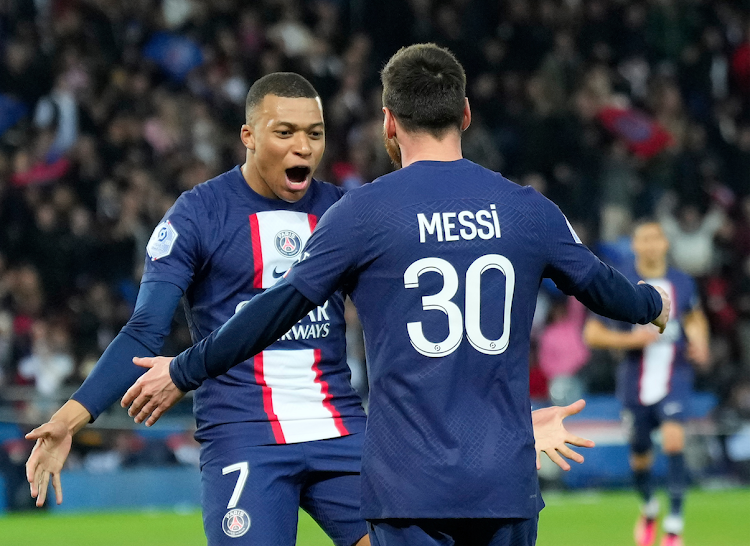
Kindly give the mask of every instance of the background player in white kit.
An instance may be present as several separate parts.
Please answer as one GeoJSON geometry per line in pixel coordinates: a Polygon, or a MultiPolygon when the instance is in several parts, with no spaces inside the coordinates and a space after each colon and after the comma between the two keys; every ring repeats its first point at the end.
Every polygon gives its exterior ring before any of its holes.
{"type": "Polygon", "coordinates": [[[650,325],[634,327],[621,323],[614,324],[604,319],[593,317],[586,322],[583,339],[593,348],[627,350],[627,355],[620,365],[617,390],[624,407],[624,416],[630,429],[630,463],[637,491],[643,500],[642,512],[637,521],[634,534],[637,546],[651,546],[655,541],[659,504],[653,493],[651,470],[653,460],[651,432],[658,427],[662,438],[662,449],[668,459],[667,487],[670,498],[670,511],[663,523],[665,534],[662,540],[662,546],[681,546],[683,526],[683,500],[687,479],[683,451],[685,443],[684,422],[688,414],[693,378],[692,363],[703,368],[709,362],[708,337],[708,322],[701,309],[694,281],[686,274],[669,266],[667,260],[669,243],[659,223],[653,220],[645,220],[638,223],[633,232],[632,248],[635,254],[635,264],[624,269],[624,274],[634,281],[642,279],[667,291],[672,297],[672,319],[662,336],[650,325]]]}

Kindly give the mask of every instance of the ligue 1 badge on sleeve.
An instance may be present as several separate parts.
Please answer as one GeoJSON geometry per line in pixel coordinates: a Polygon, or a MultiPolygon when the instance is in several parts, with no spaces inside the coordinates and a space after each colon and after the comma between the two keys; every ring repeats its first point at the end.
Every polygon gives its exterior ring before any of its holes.
{"type": "Polygon", "coordinates": [[[152,261],[168,256],[171,252],[178,235],[171,222],[167,220],[159,224],[155,229],[146,247],[148,254],[152,261]]]}
{"type": "Polygon", "coordinates": [[[226,535],[232,538],[236,538],[244,535],[249,529],[251,524],[249,515],[243,509],[232,509],[225,514],[222,523],[223,530],[226,535]]]}

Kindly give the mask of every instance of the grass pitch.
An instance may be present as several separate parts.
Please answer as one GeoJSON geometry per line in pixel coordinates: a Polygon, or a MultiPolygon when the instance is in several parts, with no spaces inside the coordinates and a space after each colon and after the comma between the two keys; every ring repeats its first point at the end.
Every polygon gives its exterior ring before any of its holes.
{"type": "MultiPolygon", "coordinates": [[[[91,513],[71,515],[29,514],[0,516],[0,546],[206,546],[199,512],[146,511],[123,513],[91,513]]],[[[547,508],[541,513],[538,546],[632,546],[632,529],[638,509],[638,502],[633,492],[607,493],[545,494],[547,508]]],[[[723,491],[691,491],[686,502],[686,529],[684,537],[686,546],[750,546],[750,488],[723,491]]],[[[301,513],[297,545],[303,546],[331,546],[331,542],[307,515],[301,513]]]]}

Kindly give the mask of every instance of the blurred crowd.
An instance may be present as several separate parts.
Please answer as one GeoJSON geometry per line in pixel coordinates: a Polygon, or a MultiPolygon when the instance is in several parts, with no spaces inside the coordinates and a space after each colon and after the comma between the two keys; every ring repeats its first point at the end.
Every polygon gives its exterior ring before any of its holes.
{"type": "MultiPolygon", "coordinates": [[[[54,394],[79,384],[132,312],[149,234],[179,194],[243,161],[244,151],[239,139],[247,90],[256,77],[286,69],[304,74],[322,94],[327,130],[327,151],[317,176],[351,190],[392,169],[383,147],[379,68],[401,46],[430,40],[450,48],[466,67],[473,121],[463,140],[464,156],[553,198],[592,250],[615,265],[631,258],[628,237],[633,220],[645,216],[658,216],[670,237],[673,263],[697,278],[712,330],[712,370],[699,377],[699,386],[717,393],[727,424],[750,418],[750,0],[311,0],[0,0],[0,385],[34,384],[40,401],[27,411],[40,417],[60,404],[54,394]]],[[[536,319],[532,390],[547,398],[549,382],[559,376],[576,377],[587,392],[612,392],[611,357],[593,354],[579,341],[584,312],[552,288],[543,290],[536,319]]],[[[180,312],[163,353],[172,354],[191,342],[180,312]]]]}

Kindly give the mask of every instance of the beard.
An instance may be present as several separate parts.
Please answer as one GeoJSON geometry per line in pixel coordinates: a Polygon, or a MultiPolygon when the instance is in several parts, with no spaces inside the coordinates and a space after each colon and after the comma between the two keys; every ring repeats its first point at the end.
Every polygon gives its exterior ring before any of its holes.
{"type": "Polygon", "coordinates": [[[391,139],[387,137],[384,128],[383,133],[384,146],[394,166],[398,169],[402,167],[402,158],[400,150],[397,139],[395,137],[391,139]]]}

